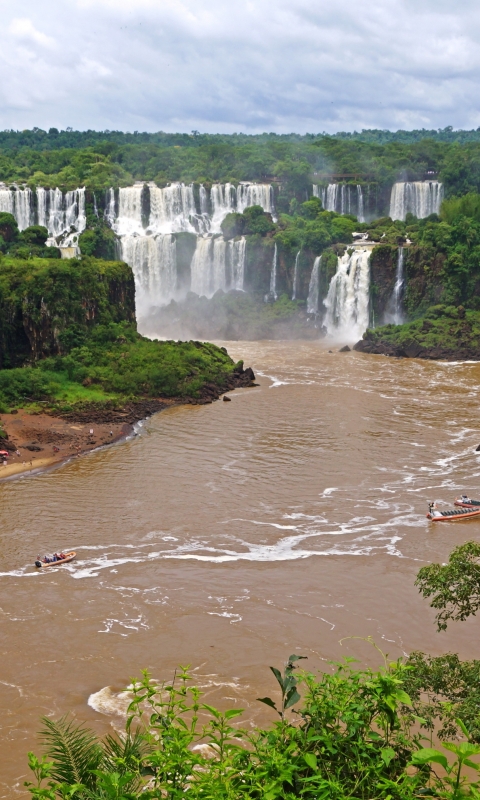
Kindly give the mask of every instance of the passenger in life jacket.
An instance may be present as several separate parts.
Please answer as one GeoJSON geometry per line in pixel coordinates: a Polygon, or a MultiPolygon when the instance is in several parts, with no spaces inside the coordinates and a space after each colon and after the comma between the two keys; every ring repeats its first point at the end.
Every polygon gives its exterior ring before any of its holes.
{"type": "Polygon", "coordinates": [[[430,516],[435,517],[441,516],[441,512],[440,511],[436,509],[436,505],[435,502],[430,502],[429,505],[429,512],[430,516]]]}

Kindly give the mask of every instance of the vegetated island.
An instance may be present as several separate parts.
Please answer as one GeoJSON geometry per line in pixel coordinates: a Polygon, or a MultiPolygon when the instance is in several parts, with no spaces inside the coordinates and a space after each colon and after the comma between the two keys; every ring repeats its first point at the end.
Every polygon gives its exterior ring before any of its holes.
{"type": "Polygon", "coordinates": [[[362,339],[354,345],[354,350],[371,354],[379,354],[388,356],[452,361],[469,360],[476,361],[480,360],[480,312],[466,309],[462,306],[446,306],[438,305],[430,307],[422,318],[400,325],[389,325],[367,330],[362,339]]]}
{"type": "Polygon", "coordinates": [[[9,452],[8,460],[0,459],[0,478],[49,464],[112,442],[129,432],[133,423],[170,405],[182,403],[199,404],[211,403],[223,393],[238,387],[252,386],[255,377],[252,370],[232,361],[226,350],[209,343],[149,340],[137,332],[135,316],[135,285],[131,268],[123,262],[84,257],[80,259],[62,260],[49,256],[53,248],[44,248],[48,252],[26,258],[2,256],[0,262],[0,449],[9,452]]]}

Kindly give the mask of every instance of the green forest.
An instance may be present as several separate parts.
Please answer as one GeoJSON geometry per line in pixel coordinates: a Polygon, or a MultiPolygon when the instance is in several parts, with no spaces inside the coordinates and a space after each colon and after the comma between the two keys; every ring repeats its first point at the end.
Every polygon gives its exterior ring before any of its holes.
{"type": "Polygon", "coordinates": [[[344,176],[350,182],[378,183],[381,187],[400,179],[422,179],[433,176],[443,180],[448,197],[480,189],[480,131],[417,131],[409,132],[365,131],[359,134],[315,135],[203,135],[196,132],[185,134],[58,131],[52,128],[48,133],[35,128],[31,131],[0,133],[0,179],[5,182],[24,182],[33,185],[71,189],[81,185],[97,191],[113,186],[126,186],[135,181],[156,181],[159,186],[174,181],[211,183],[217,181],[225,182],[279,180],[285,194],[303,201],[311,191],[311,182],[319,182],[330,174],[344,176]]]}

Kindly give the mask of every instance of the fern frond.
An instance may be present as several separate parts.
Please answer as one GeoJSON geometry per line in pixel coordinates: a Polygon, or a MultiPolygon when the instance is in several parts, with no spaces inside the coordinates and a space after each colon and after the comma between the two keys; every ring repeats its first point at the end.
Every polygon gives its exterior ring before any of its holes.
{"type": "Polygon", "coordinates": [[[65,783],[69,785],[80,784],[90,789],[94,789],[96,782],[96,776],[94,772],[101,766],[104,756],[102,748],[95,733],[89,729],[77,724],[66,716],[57,721],[44,717],[42,721],[43,727],[40,733],[41,741],[45,747],[48,758],[52,760],[54,765],[51,775],[54,780],[65,783]]]}

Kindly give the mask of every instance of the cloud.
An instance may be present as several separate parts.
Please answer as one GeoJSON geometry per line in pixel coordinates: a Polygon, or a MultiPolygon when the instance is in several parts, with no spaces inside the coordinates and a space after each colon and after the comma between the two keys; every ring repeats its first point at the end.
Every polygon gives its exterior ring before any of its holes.
{"type": "Polygon", "coordinates": [[[3,0],[2,9],[6,24],[0,34],[0,127],[62,127],[137,130],[317,132],[360,129],[366,127],[477,127],[480,123],[477,90],[480,79],[480,7],[472,0],[457,0],[455,6],[446,0],[335,0],[229,0],[66,0],[62,3],[23,1],[24,18],[17,18],[14,0],[3,0]]]}
{"type": "Polygon", "coordinates": [[[54,40],[50,37],[35,28],[35,27],[31,20],[27,18],[14,18],[11,22],[8,30],[11,35],[18,40],[24,40],[33,42],[38,45],[49,48],[54,46],[54,40]]]}

